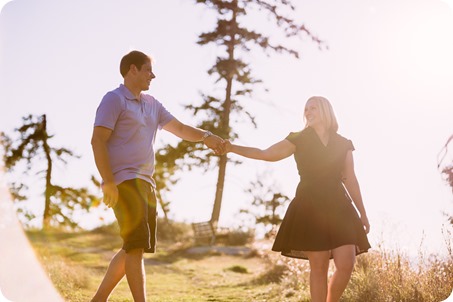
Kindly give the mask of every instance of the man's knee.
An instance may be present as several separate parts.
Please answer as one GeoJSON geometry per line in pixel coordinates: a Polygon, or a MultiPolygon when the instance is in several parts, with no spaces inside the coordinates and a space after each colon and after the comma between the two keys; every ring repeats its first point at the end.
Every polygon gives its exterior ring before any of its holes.
{"type": "Polygon", "coordinates": [[[142,248],[136,248],[128,250],[126,252],[127,255],[143,255],[144,253],[144,249],[142,248]]]}

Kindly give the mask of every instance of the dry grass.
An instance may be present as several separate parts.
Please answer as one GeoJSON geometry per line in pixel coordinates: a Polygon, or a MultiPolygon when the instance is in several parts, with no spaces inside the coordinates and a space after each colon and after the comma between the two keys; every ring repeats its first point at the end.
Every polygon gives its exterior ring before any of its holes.
{"type": "MultiPolygon", "coordinates": [[[[359,256],[350,282],[340,302],[355,302],[359,301],[376,302],[438,302],[446,300],[452,292],[453,286],[453,258],[452,249],[446,248],[451,252],[443,257],[436,255],[426,255],[420,251],[418,259],[411,261],[409,256],[399,251],[390,251],[383,249],[381,244],[379,249],[359,256]]],[[[279,283],[279,301],[310,301],[309,290],[309,267],[307,261],[282,257],[275,253],[267,252],[268,246],[262,249],[261,256],[267,264],[267,270],[261,277],[261,282],[279,283]]],[[[333,275],[334,269],[332,262],[329,275],[333,275]]],[[[450,242],[453,238],[449,237],[450,242]]]]}
{"type": "MultiPolygon", "coordinates": [[[[161,245],[157,254],[145,258],[147,275],[149,302],[172,301],[198,302],[202,301],[309,302],[309,271],[308,262],[284,257],[270,251],[270,242],[254,242],[253,252],[247,255],[229,255],[219,252],[194,255],[186,252],[190,244],[179,224],[178,232],[183,241],[177,243],[168,241],[161,245]]],[[[356,266],[350,283],[342,298],[342,302],[355,302],[360,301],[375,302],[437,302],[445,300],[450,294],[453,287],[453,258],[452,249],[447,246],[450,254],[444,257],[419,253],[419,258],[410,262],[408,256],[398,251],[390,251],[380,248],[358,257],[356,266]]],[[[54,284],[67,301],[88,301],[102,278],[109,261],[120,244],[114,229],[106,228],[98,231],[71,234],[56,232],[49,233],[37,232],[28,232],[29,237],[54,284]]],[[[122,280],[109,301],[132,301],[126,282],[122,280]]],[[[447,233],[448,243],[452,241],[451,234],[447,233]]]]}

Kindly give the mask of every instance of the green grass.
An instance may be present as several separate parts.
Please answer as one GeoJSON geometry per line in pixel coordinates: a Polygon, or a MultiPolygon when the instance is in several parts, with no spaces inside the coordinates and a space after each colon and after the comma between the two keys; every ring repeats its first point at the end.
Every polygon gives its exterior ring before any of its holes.
{"type": "MultiPolygon", "coordinates": [[[[185,252],[187,246],[167,243],[161,243],[156,254],[145,256],[145,264],[147,276],[147,289],[149,301],[182,301],[186,302],[215,301],[269,301],[269,292],[273,287],[268,284],[253,282],[262,275],[265,264],[260,257],[254,257],[225,255],[217,252],[198,255],[189,254],[185,252]]],[[[107,232],[86,232],[66,234],[55,231],[47,232],[31,231],[27,233],[41,261],[55,286],[66,301],[89,301],[96,290],[104,274],[110,260],[121,244],[118,236],[107,232]]],[[[123,279],[113,293],[109,301],[115,302],[132,300],[126,281],[123,279]]]]}
{"type": "MultiPolygon", "coordinates": [[[[160,242],[157,254],[146,254],[145,260],[148,300],[152,302],[201,302],[205,301],[216,302],[309,302],[309,273],[308,262],[282,257],[276,253],[270,252],[268,247],[255,244],[253,252],[248,255],[229,255],[210,251],[198,254],[187,253],[190,243],[160,242]]],[[[359,256],[351,281],[342,298],[342,302],[366,301],[437,302],[445,300],[449,295],[453,287],[453,255],[442,259],[436,256],[420,256],[419,265],[411,264],[403,253],[380,250],[359,256]]],[[[119,237],[112,230],[73,233],[29,231],[27,233],[42,263],[55,286],[66,301],[89,301],[96,290],[104,274],[110,260],[121,244],[119,237]]],[[[132,301],[127,282],[123,279],[113,293],[109,301],[114,302],[132,301]]]]}

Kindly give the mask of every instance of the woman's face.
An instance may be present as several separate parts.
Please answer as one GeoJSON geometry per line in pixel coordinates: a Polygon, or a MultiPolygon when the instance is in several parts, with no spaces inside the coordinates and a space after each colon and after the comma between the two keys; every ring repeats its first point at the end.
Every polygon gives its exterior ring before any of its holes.
{"type": "Polygon", "coordinates": [[[314,126],[323,124],[322,123],[321,115],[320,113],[320,109],[317,101],[313,99],[309,100],[306,104],[304,113],[308,126],[314,127],[314,126]]]}

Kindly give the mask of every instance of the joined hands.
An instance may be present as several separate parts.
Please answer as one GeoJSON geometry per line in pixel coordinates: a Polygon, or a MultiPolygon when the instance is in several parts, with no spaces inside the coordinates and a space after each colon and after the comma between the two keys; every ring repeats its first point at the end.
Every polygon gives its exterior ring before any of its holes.
{"type": "Polygon", "coordinates": [[[231,151],[232,145],[231,147],[231,143],[229,140],[225,140],[216,135],[211,135],[204,140],[204,143],[206,146],[214,151],[216,155],[223,155],[231,151]]]}

